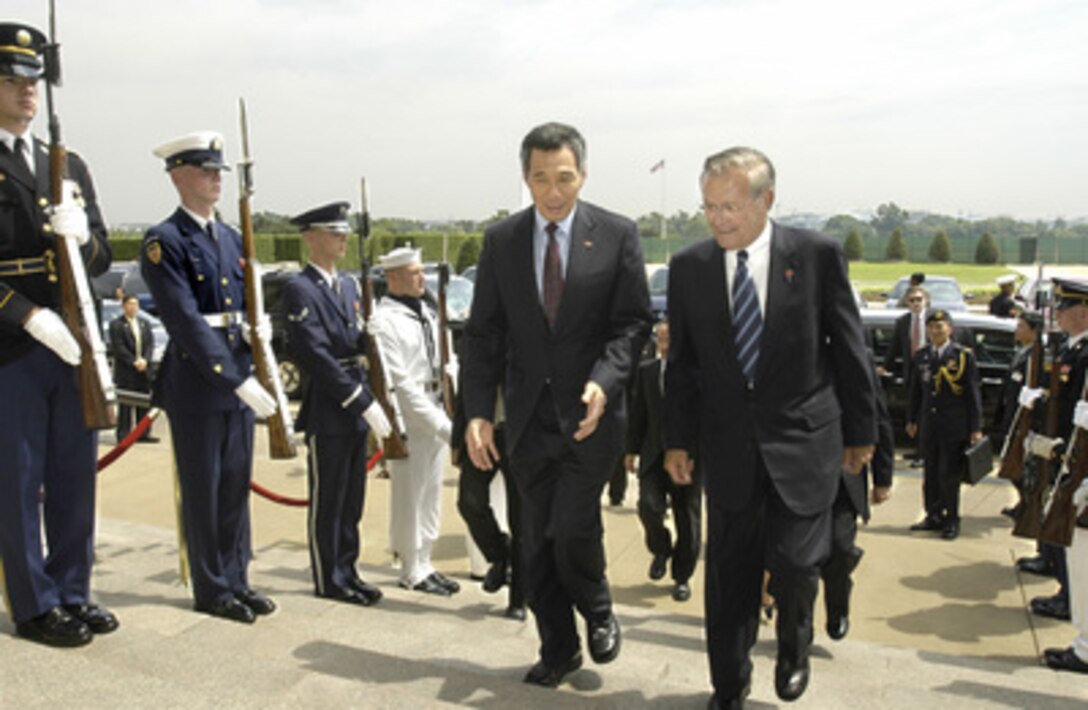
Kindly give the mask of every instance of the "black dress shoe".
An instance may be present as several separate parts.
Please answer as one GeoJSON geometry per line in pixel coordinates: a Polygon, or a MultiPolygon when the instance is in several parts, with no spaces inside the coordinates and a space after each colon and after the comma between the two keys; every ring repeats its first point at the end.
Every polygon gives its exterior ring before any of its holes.
{"type": "Polygon", "coordinates": [[[786,662],[781,659],[776,663],[775,674],[775,690],[779,698],[785,701],[793,701],[801,697],[807,687],[809,679],[809,663],[807,658],[798,665],[786,662]]]}
{"type": "Polygon", "coordinates": [[[927,515],[923,520],[910,526],[910,531],[935,531],[940,530],[944,527],[939,519],[933,516],[927,515]]]}
{"type": "Polygon", "coordinates": [[[254,614],[259,615],[268,615],[272,613],[277,609],[276,605],[271,599],[252,589],[248,589],[235,595],[235,598],[242,603],[251,609],[254,614]]]}
{"type": "Polygon", "coordinates": [[[460,591],[460,586],[458,582],[435,570],[429,577],[448,590],[450,594],[454,594],[460,591]]]}
{"type": "Polygon", "coordinates": [[[430,575],[411,587],[412,590],[440,596],[451,596],[452,592],[448,588],[444,586],[435,579],[434,575],[430,575]]]}
{"type": "Polygon", "coordinates": [[[1065,670],[1075,672],[1088,674],[1088,663],[1080,659],[1076,654],[1072,647],[1064,649],[1051,648],[1044,651],[1044,658],[1046,665],[1050,668],[1057,670],[1065,670]]]}
{"type": "Polygon", "coordinates": [[[368,599],[371,604],[375,603],[383,598],[383,593],[379,588],[358,578],[350,580],[351,588],[361,594],[368,599]]]}
{"type": "Polygon", "coordinates": [[[500,590],[507,581],[508,567],[508,560],[504,558],[501,560],[497,561],[490,566],[483,579],[482,586],[482,590],[487,593],[494,593],[500,590]]]}
{"type": "Polygon", "coordinates": [[[655,554],[650,565],[648,575],[650,579],[656,581],[663,578],[667,570],[668,555],[662,554],[655,554]]]}
{"type": "Polygon", "coordinates": [[[588,644],[591,657],[595,663],[600,664],[608,663],[616,658],[619,652],[621,643],[621,634],[617,619],[611,612],[606,619],[598,621],[591,621],[588,625],[588,644]]]}
{"type": "Polygon", "coordinates": [[[247,605],[235,598],[232,597],[224,601],[208,606],[197,606],[195,610],[214,616],[243,623],[254,623],[256,617],[252,609],[247,605]]]}
{"type": "Polygon", "coordinates": [[[959,536],[960,528],[958,521],[950,521],[945,524],[942,530],[941,535],[942,539],[949,540],[954,540],[959,536]]]}
{"type": "Polygon", "coordinates": [[[115,615],[109,611],[93,603],[76,604],[64,605],[64,609],[72,616],[85,624],[94,634],[105,634],[118,629],[119,623],[115,615]]]}
{"type": "Polygon", "coordinates": [[[677,582],[672,592],[672,597],[675,601],[684,602],[689,600],[691,596],[691,590],[689,585],[685,582],[677,582]]]}
{"type": "Polygon", "coordinates": [[[541,660],[532,666],[525,676],[522,682],[552,688],[557,687],[565,676],[581,668],[583,661],[581,651],[576,651],[567,661],[556,668],[550,667],[541,660]]]}
{"type": "Polygon", "coordinates": [[[160,443],[160,437],[148,436],[144,436],[137,440],[138,442],[143,443],[160,443]]]}
{"type": "Polygon", "coordinates": [[[339,588],[330,593],[318,596],[332,600],[362,606],[370,606],[372,603],[371,599],[358,590],[353,588],[339,588]]]}
{"type": "Polygon", "coordinates": [[[716,693],[712,695],[708,704],[708,710],[743,710],[744,702],[750,694],[751,686],[750,680],[736,696],[731,698],[726,698],[716,693]]]}
{"type": "Polygon", "coordinates": [[[74,647],[86,645],[93,640],[93,633],[86,623],[74,617],[61,607],[54,607],[43,614],[24,622],[15,623],[17,635],[32,641],[55,647],[74,647]]]}
{"type": "Polygon", "coordinates": [[[520,605],[515,605],[511,604],[505,611],[503,615],[507,618],[518,621],[525,621],[527,617],[527,613],[525,607],[520,605]]]}
{"type": "Polygon", "coordinates": [[[1037,597],[1032,599],[1030,603],[1031,612],[1037,615],[1067,621],[1071,619],[1070,609],[1068,600],[1059,595],[1055,595],[1051,597],[1037,597]]]}
{"type": "Polygon", "coordinates": [[[833,640],[840,640],[846,637],[849,630],[849,622],[848,617],[844,614],[835,614],[829,616],[826,625],[826,629],[829,637],[833,640]]]}
{"type": "Polygon", "coordinates": [[[1036,575],[1054,577],[1056,574],[1055,566],[1048,560],[1041,556],[1018,558],[1016,565],[1018,570],[1036,575]]]}

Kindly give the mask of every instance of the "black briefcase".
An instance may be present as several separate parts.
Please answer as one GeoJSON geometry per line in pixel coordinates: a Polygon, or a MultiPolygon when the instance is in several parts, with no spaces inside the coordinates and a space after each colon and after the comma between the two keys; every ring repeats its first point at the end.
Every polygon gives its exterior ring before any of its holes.
{"type": "Polygon", "coordinates": [[[968,447],[965,451],[965,462],[963,482],[973,485],[977,483],[991,472],[994,467],[994,456],[991,442],[989,436],[983,436],[978,443],[968,447]]]}

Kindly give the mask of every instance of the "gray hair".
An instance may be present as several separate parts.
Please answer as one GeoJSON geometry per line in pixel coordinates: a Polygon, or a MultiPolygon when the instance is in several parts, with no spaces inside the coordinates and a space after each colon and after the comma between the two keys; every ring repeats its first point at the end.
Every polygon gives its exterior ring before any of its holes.
{"type": "Polygon", "coordinates": [[[565,147],[570,149],[574,156],[577,169],[581,172],[585,171],[586,147],[585,140],[573,126],[556,122],[549,122],[533,128],[524,138],[520,150],[520,157],[523,175],[528,175],[532,150],[551,151],[556,151],[565,147]]]}
{"type": "Polygon", "coordinates": [[[732,147],[710,156],[705,160],[703,170],[700,176],[700,187],[705,188],[707,182],[711,176],[717,176],[732,170],[742,171],[748,176],[750,197],[754,198],[760,195],[768,188],[773,189],[775,185],[775,171],[773,165],[767,156],[756,149],[745,147],[732,147]]]}

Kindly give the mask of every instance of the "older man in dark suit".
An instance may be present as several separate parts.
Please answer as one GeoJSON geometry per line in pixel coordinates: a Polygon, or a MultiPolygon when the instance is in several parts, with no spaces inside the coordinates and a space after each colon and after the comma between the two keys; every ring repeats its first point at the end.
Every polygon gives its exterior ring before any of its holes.
{"type": "MultiPolygon", "coordinates": [[[[149,321],[139,316],[139,298],[134,294],[126,294],[122,300],[123,313],[109,323],[109,335],[113,357],[113,366],[114,383],[118,389],[141,393],[150,393],[150,377],[149,366],[154,348],[154,336],[149,321]]],[[[121,403],[118,408],[116,436],[119,442],[128,436],[134,426],[140,422],[146,412],[146,408],[121,403]]],[[[147,430],[140,440],[150,442],[158,441],[147,430]]]]}
{"type": "Polygon", "coordinates": [[[779,643],[774,686],[781,699],[800,698],[808,683],[813,608],[821,563],[830,552],[830,513],[843,468],[856,473],[871,458],[876,430],[872,382],[862,374],[868,369],[860,319],[847,276],[846,260],[838,243],[818,233],[784,227],[767,219],[774,199],[774,169],[764,154],[749,148],[733,148],[707,158],[701,178],[704,207],[714,237],[679,252],[671,261],[668,304],[672,346],[666,371],[666,469],[677,483],[690,483],[694,459],[699,457],[707,498],[708,531],[706,596],[708,645],[714,690],[713,706],[740,707],[750,687],[750,649],[756,640],[763,571],[769,568],[779,611],[776,628],[779,643]]]}
{"type": "Polygon", "coordinates": [[[624,390],[650,326],[649,296],[636,226],[633,221],[577,199],[586,176],[584,139],[573,127],[550,122],[531,130],[522,143],[520,163],[535,204],[486,230],[471,312],[463,345],[467,451],[478,468],[489,471],[498,458],[492,427],[498,385],[504,382],[507,444],[514,479],[522,500],[528,597],[541,637],[540,659],[524,678],[527,683],[554,686],[583,663],[573,609],[586,618],[589,651],[597,663],[609,662],[619,653],[620,637],[605,571],[600,502],[603,488],[623,452],[626,418],[624,390]]]}

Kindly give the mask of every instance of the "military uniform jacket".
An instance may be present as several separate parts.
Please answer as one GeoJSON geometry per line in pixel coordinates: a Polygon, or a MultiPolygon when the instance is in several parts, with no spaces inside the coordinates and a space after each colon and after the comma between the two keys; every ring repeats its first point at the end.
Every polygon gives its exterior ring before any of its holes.
{"type": "Polygon", "coordinates": [[[109,333],[114,364],[114,381],[117,388],[144,391],[149,383],[149,373],[146,369],[142,372],[135,369],[134,364],[137,359],[143,359],[150,364],[154,346],[154,337],[151,326],[148,320],[137,315],[136,322],[140,330],[140,351],[137,352],[134,334],[126,316],[122,314],[109,323],[109,333]]]}
{"type": "MultiPolygon", "coordinates": [[[[1084,336],[1071,346],[1065,345],[1059,351],[1057,358],[1056,369],[1061,381],[1058,398],[1058,422],[1056,436],[1070,442],[1073,431],[1073,414],[1076,403],[1084,397],[1084,389],[1088,367],[1088,336],[1084,336]]],[[[1045,404],[1034,408],[1039,411],[1045,411],[1045,404]]]]}
{"type": "Polygon", "coordinates": [[[283,293],[290,347],[298,363],[307,376],[304,381],[303,400],[295,427],[310,434],[342,434],[365,431],[366,426],[361,414],[374,402],[366,382],[360,356],[361,331],[359,325],[360,302],[357,284],[353,278],[337,275],[341,291],[338,295],[319,272],[310,264],[285,285],[283,293]]]}
{"type": "Polygon", "coordinates": [[[152,403],[171,411],[196,413],[233,410],[243,405],[233,391],[251,374],[251,356],[249,347],[242,338],[240,326],[212,327],[203,315],[244,311],[244,264],[240,234],[222,222],[214,222],[218,239],[214,240],[180,207],[170,218],[148,230],[143,243],[140,268],[171,338],[154,383],[152,403]]]}
{"type": "MultiPolygon", "coordinates": [[[[34,307],[47,307],[60,311],[61,298],[55,265],[55,240],[46,212],[49,202],[49,166],[47,145],[34,138],[32,149],[35,161],[35,174],[31,173],[24,159],[0,144],[0,263],[21,259],[46,258],[46,270],[39,273],[12,275],[0,271],[0,365],[16,359],[31,347],[35,340],[23,329],[23,322],[34,307]]],[[[68,152],[68,176],[77,183],[89,221],[91,240],[81,248],[81,254],[89,275],[98,275],[107,269],[112,258],[107,239],[107,229],[97,204],[94,186],[87,166],[77,154],[68,152]]]]}
{"type": "Polygon", "coordinates": [[[936,348],[931,344],[919,350],[914,359],[914,370],[909,399],[908,422],[916,423],[924,434],[922,440],[927,442],[931,436],[944,441],[968,440],[972,432],[981,430],[981,398],[975,359],[972,350],[950,340],[942,357],[938,358],[936,348]]]}

